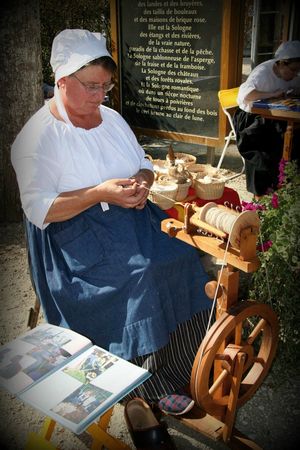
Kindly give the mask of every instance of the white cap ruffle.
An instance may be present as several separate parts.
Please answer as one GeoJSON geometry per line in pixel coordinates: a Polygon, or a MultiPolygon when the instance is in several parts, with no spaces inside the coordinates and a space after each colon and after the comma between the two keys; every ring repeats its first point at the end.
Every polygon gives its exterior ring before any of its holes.
{"type": "Polygon", "coordinates": [[[65,29],[56,36],[53,41],[50,62],[53,71],[55,75],[55,83],[62,77],[70,75],[78,70],[86,64],[102,56],[111,56],[106,47],[106,39],[101,33],[96,33],[81,29],[65,29]]]}

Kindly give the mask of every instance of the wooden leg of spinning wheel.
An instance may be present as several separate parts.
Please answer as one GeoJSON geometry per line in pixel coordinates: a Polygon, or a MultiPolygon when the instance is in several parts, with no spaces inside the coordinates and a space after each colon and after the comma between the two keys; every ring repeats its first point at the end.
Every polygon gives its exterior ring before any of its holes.
{"type": "Polygon", "coordinates": [[[106,431],[114,408],[109,409],[99,420],[97,424],[95,423],[88,427],[87,431],[93,438],[92,447],[91,445],[91,450],[101,450],[104,448],[111,450],[130,450],[130,448],[124,443],[118,439],[112,436],[106,431]]]}
{"type": "Polygon", "coordinates": [[[228,402],[225,418],[225,422],[223,430],[223,438],[224,442],[228,442],[230,439],[235,419],[237,403],[243,371],[244,365],[246,358],[246,353],[238,353],[236,359],[230,392],[228,402]]]}
{"type": "Polygon", "coordinates": [[[246,436],[241,433],[237,430],[233,429],[231,440],[227,443],[228,447],[232,450],[263,450],[262,448],[253,441],[246,436]]]}
{"type": "MultiPolygon", "coordinates": [[[[223,288],[223,295],[217,299],[216,319],[220,318],[224,312],[228,312],[229,309],[238,302],[239,276],[240,276],[239,271],[236,270],[229,265],[223,270],[223,274],[219,272],[220,283],[223,288]]],[[[230,389],[230,381],[229,376],[222,384],[218,389],[216,395],[220,398],[229,393],[230,389]]],[[[221,360],[215,360],[214,365],[214,381],[216,381],[223,371],[222,362],[221,360]]],[[[228,335],[227,339],[221,345],[219,350],[221,354],[226,347],[228,343],[234,337],[228,335]]],[[[223,414],[219,416],[217,414],[216,417],[223,422],[226,420],[223,414]]]]}

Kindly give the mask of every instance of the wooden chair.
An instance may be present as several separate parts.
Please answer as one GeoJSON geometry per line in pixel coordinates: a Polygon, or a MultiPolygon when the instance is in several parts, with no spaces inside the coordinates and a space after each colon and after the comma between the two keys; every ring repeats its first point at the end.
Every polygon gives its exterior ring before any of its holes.
{"type": "Polygon", "coordinates": [[[25,242],[27,257],[27,265],[31,282],[31,284],[35,294],[35,301],[34,305],[30,308],[28,316],[27,326],[31,329],[35,328],[37,325],[39,318],[39,317],[41,310],[41,303],[39,298],[37,294],[36,287],[33,279],[31,267],[31,258],[28,243],[28,239],[26,223],[26,218],[24,214],[23,219],[24,232],[25,238],[25,242]]]}
{"type": "MultiPolygon", "coordinates": [[[[238,105],[237,98],[239,87],[231,88],[232,89],[220,90],[218,93],[219,102],[223,111],[227,118],[230,126],[230,130],[227,136],[225,136],[225,144],[222,151],[220,158],[217,165],[217,169],[220,169],[228,147],[231,142],[236,142],[236,133],[234,128],[233,119],[233,115],[238,105]]],[[[227,179],[232,179],[238,177],[244,173],[245,167],[245,162],[243,157],[239,154],[242,160],[243,164],[242,169],[239,173],[232,176],[227,179]]]]}

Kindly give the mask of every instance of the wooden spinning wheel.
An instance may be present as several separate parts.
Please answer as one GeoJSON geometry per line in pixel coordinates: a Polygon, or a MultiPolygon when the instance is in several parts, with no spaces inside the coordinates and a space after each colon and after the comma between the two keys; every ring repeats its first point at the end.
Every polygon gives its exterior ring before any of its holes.
{"type": "Polygon", "coordinates": [[[268,305],[245,301],[232,308],[227,312],[223,313],[210,329],[197,353],[193,367],[190,386],[192,395],[200,407],[208,413],[227,423],[225,441],[229,437],[233,423],[230,419],[230,411],[242,405],[252,397],[267,375],[276,352],[278,337],[278,323],[276,315],[268,305]]]}
{"type": "Polygon", "coordinates": [[[179,420],[210,437],[221,439],[233,448],[260,448],[233,429],[237,409],[252,397],[267,375],[275,355],[278,341],[279,328],[277,316],[269,305],[251,301],[238,301],[239,281],[239,270],[252,273],[260,266],[256,253],[256,246],[258,230],[257,218],[241,227],[238,238],[233,244],[229,236],[199,219],[199,207],[196,214],[192,205],[185,205],[184,210],[179,211],[184,218],[183,222],[166,218],[162,223],[162,229],[171,236],[176,237],[197,248],[218,258],[224,258],[224,269],[219,271],[218,283],[213,281],[206,284],[206,293],[211,299],[216,298],[216,320],[207,333],[196,355],[193,366],[190,383],[191,394],[197,406],[186,416],[179,420]],[[203,229],[209,231],[210,236],[204,236],[203,229]],[[234,246],[235,242],[239,242],[239,247],[234,246]]]}

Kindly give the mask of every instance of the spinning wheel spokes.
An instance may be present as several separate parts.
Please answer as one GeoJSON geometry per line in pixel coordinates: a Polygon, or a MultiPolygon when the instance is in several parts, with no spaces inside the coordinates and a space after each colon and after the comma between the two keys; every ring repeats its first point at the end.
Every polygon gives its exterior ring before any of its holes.
{"type": "Polygon", "coordinates": [[[275,314],[268,305],[248,301],[242,302],[220,317],[210,329],[197,353],[193,367],[191,381],[191,389],[193,397],[199,406],[212,415],[224,417],[229,400],[230,391],[236,366],[242,358],[243,364],[237,402],[237,406],[244,404],[255,392],[267,374],[275,354],[278,340],[278,322],[275,314]]]}
{"type": "Polygon", "coordinates": [[[266,323],[265,319],[261,319],[250,334],[247,339],[247,343],[251,346],[258,335],[263,329],[265,327],[266,323]]]}

